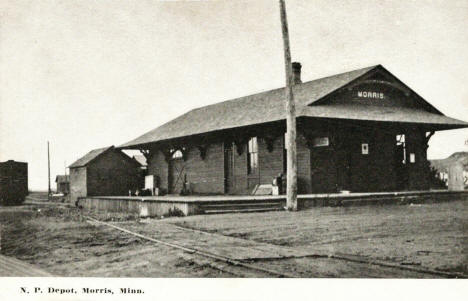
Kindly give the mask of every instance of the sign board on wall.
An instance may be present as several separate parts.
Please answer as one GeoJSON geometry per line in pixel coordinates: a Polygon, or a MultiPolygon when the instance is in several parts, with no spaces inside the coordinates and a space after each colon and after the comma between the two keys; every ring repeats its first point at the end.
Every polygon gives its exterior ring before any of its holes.
{"type": "Polygon", "coordinates": [[[145,176],[145,189],[150,189],[151,191],[154,187],[154,175],[147,175],[149,176],[145,176]]]}
{"type": "Polygon", "coordinates": [[[316,147],[329,146],[329,138],[327,137],[316,137],[318,138],[313,138],[312,143],[313,147],[316,147]]]}
{"type": "Polygon", "coordinates": [[[363,143],[362,146],[362,154],[366,155],[369,154],[369,147],[367,143],[363,143]]]}
{"type": "Polygon", "coordinates": [[[381,99],[384,99],[385,97],[384,93],[380,92],[370,91],[357,91],[357,93],[358,97],[363,98],[381,99]]]}

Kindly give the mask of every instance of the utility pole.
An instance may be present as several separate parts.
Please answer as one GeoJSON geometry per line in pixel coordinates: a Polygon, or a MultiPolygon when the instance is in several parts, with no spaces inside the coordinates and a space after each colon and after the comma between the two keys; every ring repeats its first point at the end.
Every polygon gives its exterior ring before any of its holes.
{"type": "Polygon", "coordinates": [[[279,0],[284,52],[284,58],[286,78],[286,87],[285,91],[286,97],[286,109],[287,113],[286,122],[286,137],[287,159],[287,209],[291,211],[297,211],[297,172],[296,137],[296,121],[295,104],[293,92],[293,82],[291,58],[286,10],[284,0],[279,0]]]}
{"type": "Polygon", "coordinates": [[[50,201],[51,194],[51,190],[50,173],[50,156],[49,145],[49,141],[47,141],[47,145],[48,161],[48,201],[50,201]]]}

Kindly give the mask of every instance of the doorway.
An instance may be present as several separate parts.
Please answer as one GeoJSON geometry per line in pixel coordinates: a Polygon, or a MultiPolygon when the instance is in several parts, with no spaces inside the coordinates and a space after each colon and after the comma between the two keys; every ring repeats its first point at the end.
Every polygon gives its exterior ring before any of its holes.
{"type": "Polygon", "coordinates": [[[311,172],[311,187],[312,193],[325,193],[336,192],[337,188],[337,172],[335,158],[333,151],[330,147],[326,146],[324,147],[313,147],[310,152],[311,156],[310,158],[311,172]]]}
{"type": "Polygon", "coordinates": [[[396,142],[394,154],[394,158],[395,178],[396,176],[395,183],[395,190],[399,191],[408,189],[408,172],[406,158],[406,139],[405,134],[396,135],[396,142]]]}
{"type": "Polygon", "coordinates": [[[184,186],[184,176],[185,178],[184,172],[185,166],[181,150],[176,150],[169,161],[168,168],[168,194],[180,194],[184,186]]]}

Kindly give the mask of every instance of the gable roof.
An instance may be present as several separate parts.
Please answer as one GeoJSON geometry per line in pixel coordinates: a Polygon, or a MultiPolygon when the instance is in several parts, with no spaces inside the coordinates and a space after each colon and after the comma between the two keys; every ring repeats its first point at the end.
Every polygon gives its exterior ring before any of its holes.
{"type": "Polygon", "coordinates": [[[57,175],[56,178],[55,182],[58,183],[65,183],[69,182],[69,175],[57,175]]]}
{"type": "MultiPolygon", "coordinates": [[[[283,120],[287,117],[284,105],[285,93],[283,88],[276,89],[194,109],[158,127],[131,141],[119,146],[119,148],[130,148],[154,142],[228,129],[283,120]]],[[[337,90],[359,79],[373,70],[382,70],[391,74],[380,65],[376,65],[299,84],[293,86],[297,117],[320,117],[352,119],[342,107],[333,107],[320,105],[308,106],[314,103],[337,90]]],[[[422,114],[418,120],[422,123],[431,123],[434,118],[435,124],[447,124],[452,127],[468,127],[468,123],[446,117],[435,109],[434,113],[422,114]]],[[[374,112],[373,116],[369,116],[370,120],[398,121],[399,114],[388,116],[374,112]]],[[[399,117],[405,117],[403,122],[415,120],[409,116],[409,110],[405,113],[401,113],[399,117]]],[[[364,120],[361,108],[361,114],[354,114],[357,119],[364,120]]]]}
{"type": "Polygon", "coordinates": [[[110,147],[106,147],[93,150],[89,152],[69,166],[69,168],[73,168],[82,167],[87,165],[101,155],[107,151],[114,148],[114,146],[108,146],[110,147]]]}
{"type": "MultiPolygon", "coordinates": [[[[121,148],[149,143],[152,142],[197,134],[213,131],[275,121],[285,119],[284,100],[284,88],[275,89],[194,109],[166,123],[131,141],[118,147],[121,148]]],[[[294,96],[296,104],[306,105],[319,99],[377,67],[378,66],[373,66],[331,76],[311,81],[294,86],[294,96]]]]}

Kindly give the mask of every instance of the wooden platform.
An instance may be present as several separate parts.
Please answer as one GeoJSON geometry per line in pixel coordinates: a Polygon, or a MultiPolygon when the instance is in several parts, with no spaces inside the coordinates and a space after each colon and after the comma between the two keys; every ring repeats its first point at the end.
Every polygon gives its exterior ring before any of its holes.
{"type": "MultiPolygon", "coordinates": [[[[245,212],[257,212],[261,211],[284,210],[286,203],[285,195],[275,196],[230,196],[226,195],[206,196],[185,196],[169,195],[167,196],[147,196],[143,197],[111,196],[87,197],[79,198],[78,204],[88,210],[137,213],[141,216],[164,216],[181,214],[186,215],[245,212]]],[[[464,199],[468,199],[468,191],[459,191],[435,190],[429,191],[384,192],[380,193],[318,194],[298,195],[298,209],[304,209],[319,206],[352,206],[398,204],[417,204],[464,199]]]]}
{"type": "Polygon", "coordinates": [[[40,269],[35,266],[15,258],[2,255],[0,255],[0,277],[51,277],[54,276],[40,269]]]}

